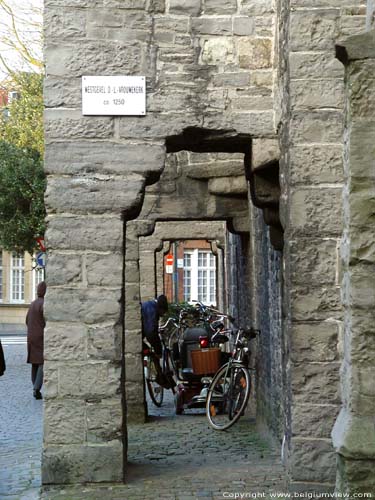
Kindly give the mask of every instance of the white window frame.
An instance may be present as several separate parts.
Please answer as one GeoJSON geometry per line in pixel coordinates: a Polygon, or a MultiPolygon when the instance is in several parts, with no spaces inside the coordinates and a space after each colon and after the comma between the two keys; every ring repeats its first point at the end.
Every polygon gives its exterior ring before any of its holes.
{"type": "MultiPolygon", "coordinates": [[[[206,291],[206,295],[202,301],[204,304],[216,306],[216,288],[217,284],[216,267],[216,257],[210,250],[196,249],[185,249],[184,254],[191,254],[191,267],[186,269],[190,270],[190,278],[191,282],[190,289],[190,298],[189,302],[197,301],[199,296],[198,295],[198,270],[205,270],[208,274],[210,271],[214,271],[214,301],[206,300],[210,298],[210,282],[211,278],[209,276],[206,291]],[[203,253],[214,256],[214,266],[206,266],[202,268],[198,266],[199,254],[203,253]]],[[[184,299],[185,297],[185,284],[184,286],[184,299]]],[[[185,271],[185,265],[184,268],[185,271]]]]}
{"type": "Polygon", "coordinates": [[[10,288],[9,293],[10,299],[10,303],[20,304],[25,303],[25,254],[19,254],[16,252],[12,252],[10,258],[10,288]],[[13,275],[13,271],[18,271],[18,284],[21,291],[21,298],[14,298],[13,291],[14,279],[13,275]],[[23,262],[23,266],[14,266],[14,258],[19,258],[22,257],[23,262]]]}

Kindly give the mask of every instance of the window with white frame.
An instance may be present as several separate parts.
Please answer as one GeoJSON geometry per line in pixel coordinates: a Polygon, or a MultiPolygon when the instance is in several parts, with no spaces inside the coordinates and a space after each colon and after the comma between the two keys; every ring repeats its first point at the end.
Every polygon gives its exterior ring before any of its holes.
{"type": "Polygon", "coordinates": [[[33,291],[32,295],[33,301],[37,296],[37,288],[39,284],[43,281],[44,281],[44,269],[42,268],[34,268],[33,273],[33,291]]]}
{"type": "Polygon", "coordinates": [[[189,301],[198,300],[207,305],[216,305],[216,260],[215,256],[212,252],[198,249],[184,251],[184,300],[189,301]]]}
{"type": "Polygon", "coordinates": [[[16,303],[22,303],[25,299],[24,295],[25,281],[25,265],[24,254],[13,252],[11,256],[11,268],[10,270],[11,284],[10,288],[11,292],[11,302],[16,303]]]}
{"type": "Polygon", "coordinates": [[[191,262],[192,252],[185,251],[184,253],[184,257],[183,280],[183,287],[184,301],[189,302],[192,300],[191,293],[191,262]]]}
{"type": "Polygon", "coordinates": [[[2,250],[0,250],[0,302],[4,301],[3,300],[3,261],[2,250]]]}

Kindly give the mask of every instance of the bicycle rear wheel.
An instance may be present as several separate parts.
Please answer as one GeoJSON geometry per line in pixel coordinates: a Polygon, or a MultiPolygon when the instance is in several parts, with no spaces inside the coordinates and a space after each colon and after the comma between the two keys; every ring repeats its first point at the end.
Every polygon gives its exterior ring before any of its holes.
{"type": "Polygon", "coordinates": [[[221,368],[216,374],[213,379],[208,390],[206,405],[206,413],[210,426],[216,430],[224,430],[229,428],[240,418],[247,404],[250,395],[251,387],[251,379],[248,371],[244,366],[234,363],[229,363],[221,368]]]}
{"type": "Polygon", "coordinates": [[[161,407],[163,400],[164,390],[162,386],[156,381],[158,373],[155,363],[158,362],[153,356],[150,356],[147,367],[145,367],[145,379],[147,388],[152,401],[157,407],[161,407]]]}

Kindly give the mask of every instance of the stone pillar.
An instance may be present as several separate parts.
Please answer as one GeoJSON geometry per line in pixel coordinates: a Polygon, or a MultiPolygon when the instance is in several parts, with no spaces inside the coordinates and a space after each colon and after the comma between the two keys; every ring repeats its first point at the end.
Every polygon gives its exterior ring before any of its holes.
{"type": "Polygon", "coordinates": [[[126,238],[125,243],[126,247],[125,260],[125,336],[124,345],[125,367],[125,386],[127,417],[127,422],[137,422],[144,421],[146,417],[146,410],[144,394],[143,366],[142,349],[142,334],[140,300],[141,300],[140,285],[140,246],[139,241],[141,236],[152,233],[154,228],[154,222],[150,221],[131,221],[126,224],[126,238]]]}
{"type": "Polygon", "coordinates": [[[375,296],[374,193],[375,119],[375,30],[351,37],[337,47],[337,56],[345,64],[346,76],[346,113],[344,171],[345,175],[344,196],[344,225],[343,242],[341,251],[343,264],[343,289],[342,294],[345,311],[342,353],[343,359],[341,373],[342,408],[335,424],[332,435],[335,448],[338,453],[337,491],[343,493],[367,493],[375,491],[375,386],[374,382],[375,364],[375,296]]]}
{"type": "Polygon", "coordinates": [[[291,479],[291,491],[328,491],[334,488],[336,472],[336,456],[330,438],[330,433],[339,410],[340,398],[339,390],[340,368],[338,348],[340,344],[342,312],[341,306],[338,249],[340,244],[343,176],[342,169],[342,131],[344,96],[343,71],[333,57],[332,48],[337,37],[360,29],[365,23],[362,1],[352,0],[350,6],[335,2],[317,2],[313,0],[296,0],[290,10],[291,2],[280,2],[280,16],[279,79],[281,87],[281,148],[280,175],[282,192],[280,214],[285,233],[283,280],[284,337],[290,357],[287,372],[289,388],[286,393],[290,406],[290,418],[286,436],[290,451],[286,454],[291,479]]]}
{"type": "Polygon", "coordinates": [[[123,256],[122,251],[123,223],[119,214],[115,216],[83,216],[65,217],[60,215],[50,218],[47,231],[48,257],[47,277],[48,287],[45,303],[45,314],[47,321],[45,337],[44,445],[42,467],[42,483],[68,483],[84,481],[121,481],[123,476],[122,405],[121,365],[122,353],[121,345],[122,331],[121,317],[123,256]]]}

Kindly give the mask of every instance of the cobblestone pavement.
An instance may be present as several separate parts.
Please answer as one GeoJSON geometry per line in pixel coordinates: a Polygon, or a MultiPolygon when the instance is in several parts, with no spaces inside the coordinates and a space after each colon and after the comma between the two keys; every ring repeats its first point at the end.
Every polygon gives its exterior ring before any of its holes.
{"type": "Polygon", "coordinates": [[[180,417],[174,414],[172,393],[168,391],[162,408],[158,409],[149,403],[150,417],[148,424],[131,425],[129,431],[129,459],[127,485],[90,485],[70,487],[45,487],[40,493],[40,455],[42,439],[42,403],[32,397],[29,366],[25,364],[26,344],[7,343],[3,341],[7,362],[7,372],[0,380],[0,500],[149,500],[153,499],[170,500],[217,499],[229,498],[236,493],[262,493],[262,498],[268,499],[271,491],[280,492],[285,491],[283,470],[279,458],[279,450],[274,450],[256,433],[254,420],[245,416],[231,429],[225,432],[217,432],[209,428],[203,410],[190,410],[180,417]]]}
{"type": "Polygon", "coordinates": [[[40,462],[42,442],[42,401],[33,399],[30,375],[30,365],[26,365],[26,336],[1,336],[3,347],[6,359],[7,368],[4,376],[0,377],[0,500],[30,500],[39,498],[40,472],[40,462]]]}
{"type": "Polygon", "coordinates": [[[174,416],[173,400],[169,391],[169,396],[161,409],[157,409],[150,404],[150,421],[146,424],[132,425],[129,430],[129,459],[127,485],[116,485],[57,488],[46,488],[42,496],[43,500],[147,500],[159,498],[163,500],[224,499],[235,493],[261,493],[263,498],[268,499],[270,491],[279,492],[285,491],[283,468],[280,463],[279,453],[271,449],[257,433],[253,419],[244,416],[232,429],[225,432],[217,432],[209,428],[203,410],[192,410],[181,416],[174,416]]]}

